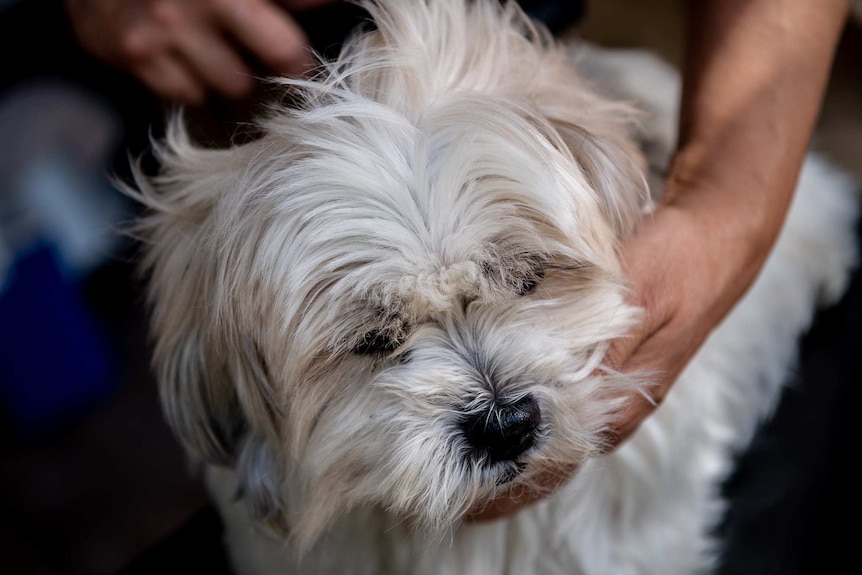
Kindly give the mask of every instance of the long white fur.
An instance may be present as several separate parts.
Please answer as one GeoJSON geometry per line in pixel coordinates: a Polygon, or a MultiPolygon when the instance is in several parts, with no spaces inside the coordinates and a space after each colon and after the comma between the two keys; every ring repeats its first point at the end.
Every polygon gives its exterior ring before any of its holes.
{"type": "Polygon", "coordinates": [[[854,256],[851,230],[856,210],[849,180],[815,158],[808,160],[786,228],[758,283],[708,341],[659,410],[624,447],[609,456],[597,457],[618,390],[644,383],[599,369],[606,346],[637,322],[637,311],[626,305],[617,256],[618,244],[650,210],[644,161],[634,142],[651,142],[663,162],[671,151],[677,77],[649,55],[588,50],[575,41],[559,46],[514,8],[488,0],[366,1],[377,30],[353,38],[340,58],[311,80],[281,80],[293,105],[274,104],[259,140],[227,150],[206,150],[191,143],[178,119],[157,151],[163,167],[156,179],[138,177],[136,194],[151,210],[137,228],[145,239],[158,375],[167,418],[191,454],[209,463],[208,481],[225,518],[232,558],[239,573],[500,573],[667,574],[700,572],[716,552],[708,533],[722,509],[717,489],[734,449],[741,448],[772,405],[817,303],[839,296],[854,256]],[[513,401],[530,393],[542,412],[539,441],[518,462],[489,465],[471,456],[458,423],[465,413],[482,413],[497,401],[513,401]],[[505,487],[531,484],[539,470],[580,463],[581,473],[547,500],[501,522],[462,525],[461,518],[499,493],[502,478],[516,475],[505,487]],[[402,342],[392,354],[360,355],[351,350],[373,331],[402,342]],[[525,280],[539,281],[535,293],[519,297],[518,286],[525,280]]]}

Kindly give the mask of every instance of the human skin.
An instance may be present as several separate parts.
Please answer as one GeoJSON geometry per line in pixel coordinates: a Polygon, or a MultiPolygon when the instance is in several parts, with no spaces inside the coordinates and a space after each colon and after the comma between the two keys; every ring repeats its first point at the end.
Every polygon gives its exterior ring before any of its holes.
{"type": "Polygon", "coordinates": [[[65,0],[67,14],[77,39],[84,48],[99,59],[133,75],[164,100],[193,105],[200,104],[213,93],[232,99],[238,99],[250,94],[255,88],[255,74],[274,74],[297,75],[311,69],[313,62],[306,35],[289,14],[331,3],[336,0],[65,0]]]}
{"type": "MultiPolygon", "coordinates": [[[[617,449],[662,402],[681,372],[709,335],[752,284],[764,264],[783,225],[820,108],[834,54],[849,8],[848,0],[712,0],[690,2],[678,146],[659,207],[622,246],[623,269],[629,285],[629,301],[644,311],[642,323],[626,337],[614,342],[606,357],[606,365],[623,372],[653,374],[649,398],[634,392],[607,434],[607,452],[617,449]]],[[[509,514],[547,495],[577,470],[570,468],[550,471],[538,487],[510,492],[473,514],[471,520],[488,520],[509,514]]]]}

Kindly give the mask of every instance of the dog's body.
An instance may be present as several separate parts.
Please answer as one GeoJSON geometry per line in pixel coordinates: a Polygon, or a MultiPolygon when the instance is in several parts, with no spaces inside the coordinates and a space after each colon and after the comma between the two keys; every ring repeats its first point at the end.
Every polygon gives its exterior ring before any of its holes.
{"type": "Polygon", "coordinates": [[[840,296],[853,256],[851,232],[855,209],[850,182],[815,158],[807,161],[786,227],[758,282],[707,342],[654,416],[619,450],[602,458],[600,437],[617,407],[619,390],[644,383],[599,368],[607,344],[637,322],[637,311],[626,305],[616,248],[650,208],[643,158],[633,142],[645,142],[651,165],[660,167],[672,151],[678,78],[649,55],[555,47],[513,8],[502,9],[492,1],[433,0],[424,3],[387,0],[368,5],[379,29],[357,38],[324,78],[291,84],[300,90],[298,110],[278,109],[262,125],[262,139],[221,152],[193,147],[176,125],[160,153],[165,171],[152,182],[138,181],[151,213],[140,226],[149,242],[146,264],[152,275],[156,360],[168,419],[192,454],[209,462],[208,482],[226,521],[228,543],[238,573],[691,574],[707,568],[717,549],[708,534],[723,510],[718,489],[732,458],[773,405],[817,304],[840,296]],[[507,488],[531,482],[542,469],[578,464],[580,473],[546,500],[501,521],[466,525],[461,518],[507,488]],[[640,104],[649,114],[638,134],[629,105],[598,95],[575,69],[577,64],[605,91],[640,104]]]}

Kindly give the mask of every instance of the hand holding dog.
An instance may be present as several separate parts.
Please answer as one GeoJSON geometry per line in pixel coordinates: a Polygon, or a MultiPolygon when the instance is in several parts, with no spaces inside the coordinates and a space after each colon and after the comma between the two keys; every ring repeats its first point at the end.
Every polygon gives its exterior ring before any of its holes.
{"type": "Polygon", "coordinates": [[[290,16],[290,11],[309,9],[330,3],[334,0],[139,0],[66,0],[66,8],[75,34],[83,47],[98,58],[118,68],[129,71],[160,97],[187,104],[200,104],[208,93],[214,92],[229,98],[238,98],[248,95],[254,87],[254,74],[260,66],[267,74],[300,74],[311,68],[312,60],[305,33],[290,16]]]}
{"type": "Polygon", "coordinates": [[[679,144],[660,206],[623,248],[623,265],[633,299],[645,312],[644,321],[630,337],[615,342],[607,357],[609,366],[628,372],[647,372],[657,377],[650,399],[634,394],[611,439],[610,449],[618,447],[662,401],[671,386],[711,332],[753,283],[764,264],[783,226],[828,80],[831,59],[847,14],[847,1],[837,0],[813,7],[800,2],[740,2],[736,0],[719,0],[690,6],[692,30],[688,45],[679,144]]]}
{"type": "MultiPolygon", "coordinates": [[[[644,310],[641,324],[628,336],[613,343],[606,357],[606,366],[623,372],[651,374],[650,398],[633,391],[614,428],[608,431],[607,451],[613,451],[626,441],[662,402],[676,380],[708,336],[752,284],[764,264],[783,225],[826,86],[832,57],[849,7],[845,0],[828,1],[816,6],[791,1],[714,0],[690,5],[691,31],[687,51],[679,145],[660,205],[622,248],[622,265],[629,284],[630,302],[644,310]]],[[[541,489],[510,493],[473,515],[471,519],[486,520],[506,515],[548,495],[577,470],[563,469],[547,473],[541,489]]]]}

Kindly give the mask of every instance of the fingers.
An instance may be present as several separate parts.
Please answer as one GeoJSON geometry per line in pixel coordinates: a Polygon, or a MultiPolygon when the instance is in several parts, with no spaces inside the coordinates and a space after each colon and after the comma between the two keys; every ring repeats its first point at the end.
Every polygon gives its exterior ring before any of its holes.
{"type": "Polygon", "coordinates": [[[285,12],[264,0],[226,0],[210,5],[212,12],[194,11],[191,5],[164,1],[153,4],[153,25],[146,28],[150,59],[140,58],[144,63],[135,65],[136,73],[152,90],[169,99],[188,104],[200,104],[208,92],[214,91],[228,98],[237,99],[246,96],[253,90],[255,82],[251,69],[242,56],[239,47],[244,48],[270,70],[283,73],[301,73],[310,68],[310,55],[306,48],[306,37],[300,28],[285,12]],[[225,37],[226,32],[235,38],[225,37]]]}
{"type": "Polygon", "coordinates": [[[698,337],[692,335],[689,327],[682,322],[671,319],[643,337],[631,354],[627,356],[622,364],[622,371],[633,374],[645,374],[648,378],[648,385],[626,393],[624,407],[617,415],[611,428],[605,432],[604,452],[608,453],[613,451],[628,439],[652,413],[661,406],[680,374],[693,356],[702,340],[698,337]]]}
{"type": "Polygon", "coordinates": [[[683,210],[668,206],[660,207],[642,226],[623,248],[623,269],[630,286],[629,303],[643,309],[642,321],[629,335],[614,342],[606,357],[606,365],[620,372],[634,375],[645,374],[650,385],[625,393],[625,405],[606,434],[606,451],[613,451],[637,430],[641,424],[663,402],[676,380],[720,318],[714,312],[714,279],[701,247],[702,226],[683,210]]]}
{"type": "Polygon", "coordinates": [[[221,22],[227,32],[270,70],[285,74],[303,74],[312,68],[313,62],[306,35],[296,22],[283,10],[265,0],[249,0],[242,2],[227,0],[221,3],[221,22]]]}
{"type": "Polygon", "coordinates": [[[240,98],[249,94],[254,87],[254,79],[249,68],[236,52],[223,40],[210,34],[203,33],[198,29],[192,29],[187,33],[177,37],[178,47],[192,73],[205,84],[219,93],[229,98],[240,98]]]}
{"type": "Polygon", "coordinates": [[[341,0],[280,0],[279,4],[285,8],[292,10],[303,10],[312,9],[339,2],[341,0]]]}
{"type": "Polygon", "coordinates": [[[229,98],[240,98],[249,94],[255,85],[249,69],[234,46],[223,36],[213,18],[213,14],[206,11],[206,5],[188,4],[162,0],[151,5],[153,22],[162,41],[163,49],[169,51],[186,69],[187,74],[195,79],[198,84],[229,98]]]}
{"type": "Polygon", "coordinates": [[[189,104],[201,104],[208,92],[215,92],[232,99],[245,97],[254,89],[253,67],[262,65],[261,73],[299,74],[311,69],[312,61],[305,34],[288,13],[287,9],[305,9],[328,3],[329,0],[293,0],[277,5],[274,0],[94,0],[67,0],[68,14],[75,34],[84,48],[107,63],[130,72],[162,98],[189,104]]]}
{"type": "Polygon", "coordinates": [[[135,72],[144,84],[156,93],[170,100],[187,104],[196,105],[200,104],[205,100],[206,88],[188,69],[179,59],[165,55],[141,63],[136,66],[135,72]]]}

